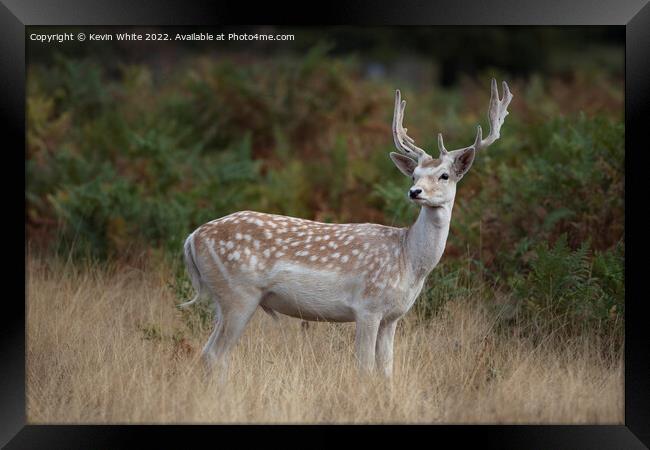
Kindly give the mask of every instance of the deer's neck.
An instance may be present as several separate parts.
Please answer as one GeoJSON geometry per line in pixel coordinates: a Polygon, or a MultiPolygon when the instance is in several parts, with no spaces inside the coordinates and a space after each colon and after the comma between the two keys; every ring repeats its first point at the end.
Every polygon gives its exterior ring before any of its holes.
{"type": "Polygon", "coordinates": [[[444,251],[448,235],[453,205],[453,202],[436,208],[425,206],[421,208],[420,213],[415,223],[407,230],[405,246],[406,259],[410,264],[412,272],[416,279],[425,278],[438,263],[444,251]]]}

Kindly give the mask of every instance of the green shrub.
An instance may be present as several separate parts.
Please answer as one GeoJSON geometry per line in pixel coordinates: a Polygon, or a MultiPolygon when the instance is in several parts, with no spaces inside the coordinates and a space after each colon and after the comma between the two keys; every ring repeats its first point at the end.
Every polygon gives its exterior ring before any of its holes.
{"type": "MultiPolygon", "coordinates": [[[[87,254],[102,258],[127,254],[131,248],[138,251],[147,246],[164,248],[176,257],[180,255],[183,240],[194,227],[216,217],[230,213],[233,204],[247,205],[252,196],[256,194],[257,164],[251,160],[249,142],[245,138],[238,147],[200,161],[191,155],[197,152],[174,152],[173,145],[166,137],[152,132],[144,137],[132,136],[129,151],[131,166],[119,173],[114,165],[94,158],[91,151],[82,156],[63,150],[48,159],[47,169],[28,193],[43,208],[42,195],[51,206],[60,226],[57,237],[65,243],[61,248],[69,247],[75,241],[78,255],[87,254]]],[[[28,177],[38,170],[34,164],[28,164],[28,177]]]]}
{"type": "Polygon", "coordinates": [[[530,269],[526,275],[516,274],[511,279],[511,284],[519,305],[521,314],[538,328],[545,330],[566,327],[573,329],[593,328],[594,325],[619,320],[623,313],[624,283],[624,261],[620,246],[612,251],[598,253],[595,258],[591,258],[588,242],[584,242],[577,250],[571,250],[567,243],[566,236],[562,235],[552,246],[542,242],[533,249],[535,254],[530,263],[530,269]]]}

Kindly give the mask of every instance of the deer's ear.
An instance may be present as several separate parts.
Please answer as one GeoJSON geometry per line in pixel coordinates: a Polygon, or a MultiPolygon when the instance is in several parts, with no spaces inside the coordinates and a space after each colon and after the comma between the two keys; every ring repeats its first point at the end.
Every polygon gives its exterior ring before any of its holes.
{"type": "Polygon", "coordinates": [[[412,159],[408,157],[394,152],[390,152],[390,157],[398,169],[405,175],[412,178],[414,170],[417,166],[417,162],[412,159]]]}
{"type": "Polygon", "coordinates": [[[454,156],[453,169],[455,174],[458,180],[460,180],[470,168],[474,160],[475,156],[475,148],[471,147],[454,156]]]}

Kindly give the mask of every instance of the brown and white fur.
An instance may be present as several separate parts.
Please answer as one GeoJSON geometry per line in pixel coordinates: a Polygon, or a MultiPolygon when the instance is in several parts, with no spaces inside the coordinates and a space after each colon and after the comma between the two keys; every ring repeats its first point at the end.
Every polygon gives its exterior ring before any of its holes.
{"type": "Polygon", "coordinates": [[[375,224],[333,224],[250,211],[237,212],[202,225],[189,235],[184,246],[187,269],[197,294],[194,299],[180,306],[192,304],[203,295],[209,296],[216,306],[215,328],[202,352],[209,368],[216,364],[226,369],[228,355],[258,306],[273,316],[279,313],[309,321],[356,322],[355,352],[361,369],[370,372],[376,366],[388,377],[392,376],[394,335],[398,320],[411,308],[421,291],[427,276],[438,263],[444,251],[449,229],[457,183],[471,167],[476,151],[486,147],[497,139],[512,96],[504,82],[504,97],[501,101],[493,79],[489,111],[490,135],[483,140],[480,125],[473,145],[454,151],[447,151],[439,134],[440,157],[435,159],[416,146],[402,125],[405,104],[397,90],[393,123],[394,142],[402,154],[390,153],[398,169],[414,180],[408,197],[422,207],[417,220],[408,228],[398,228],[375,224]]]}

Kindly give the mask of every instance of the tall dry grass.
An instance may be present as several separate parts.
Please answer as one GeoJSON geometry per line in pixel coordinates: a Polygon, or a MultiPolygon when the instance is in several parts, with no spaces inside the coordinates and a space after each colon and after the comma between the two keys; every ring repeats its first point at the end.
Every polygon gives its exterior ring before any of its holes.
{"type": "Polygon", "coordinates": [[[373,378],[358,378],[353,359],[353,324],[316,323],[305,329],[297,319],[283,318],[277,323],[261,312],[256,313],[233,354],[229,379],[225,386],[204,379],[199,355],[209,331],[196,325],[198,321],[174,308],[178,301],[169,287],[170,271],[162,266],[150,265],[143,269],[124,265],[108,267],[68,265],[52,259],[30,256],[28,260],[27,337],[27,414],[29,423],[307,423],[623,423],[623,370],[622,349],[604,345],[595,337],[564,339],[551,335],[536,342],[532,339],[495,331],[493,316],[484,305],[474,300],[450,303],[435,317],[422,322],[412,312],[398,325],[395,348],[395,374],[392,382],[373,378]]]}

